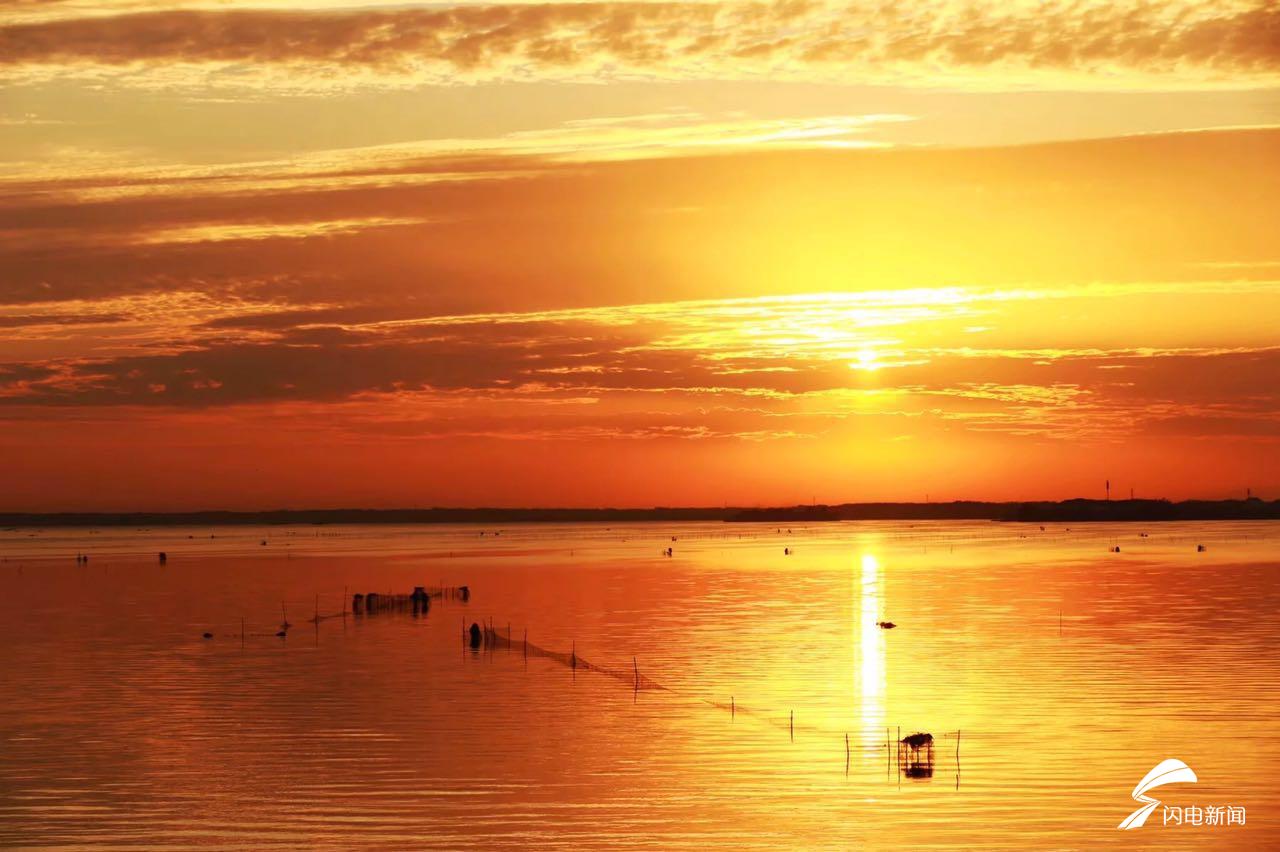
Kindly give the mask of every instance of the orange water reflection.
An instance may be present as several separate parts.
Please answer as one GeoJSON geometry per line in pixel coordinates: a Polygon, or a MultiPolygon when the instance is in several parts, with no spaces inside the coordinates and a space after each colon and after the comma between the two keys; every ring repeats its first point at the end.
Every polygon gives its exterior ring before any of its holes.
{"type": "Polygon", "coordinates": [[[1044,532],[997,524],[844,524],[787,532],[720,525],[515,528],[481,538],[473,528],[326,528],[208,531],[118,531],[0,535],[0,743],[0,844],[352,848],[629,846],[759,848],[941,845],[1023,849],[1130,844],[1262,848],[1280,842],[1280,716],[1278,525],[1176,525],[1146,532],[1126,525],[1044,532]],[[1154,764],[1172,755],[1194,767],[1200,782],[1161,789],[1167,803],[1246,806],[1248,826],[1191,829],[1149,823],[1137,836],[1114,828],[1134,807],[1128,792],[1154,764]],[[669,689],[633,691],[625,681],[508,650],[474,653],[461,645],[461,626],[489,616],[518,635],[620,670],[635,667],[669,689]],[[428,614],[307,621],[315,611],[336,612],[343,590],[386,591],[440,583],[471,585],[471,603],[441,602],[428,614]],[[937,737],[937,773],[915,784],[886,769],[885,728],[937,737]],[[284,642],[273,637],[284,600],[294,627],[284,642]],[[954,783],[956,729],[962,729],[963,784],[954,783]],[[87,567],[71,560],[81,549],[93,553],[87,567]]]}

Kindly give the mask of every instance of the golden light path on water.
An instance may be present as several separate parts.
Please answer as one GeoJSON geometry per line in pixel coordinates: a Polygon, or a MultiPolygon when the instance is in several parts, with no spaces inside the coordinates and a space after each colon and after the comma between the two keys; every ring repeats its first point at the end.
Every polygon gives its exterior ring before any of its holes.
{"type": "Polygon", "coordinates": [[[882,607],[878,561],[872,553],[863,553],[860,562],[860,617],[857,628],[860,632],[857,645],[860,660],[858,685],[864,745],[870,749],[880,742],[878,732],[885,724],[885,683],[886,673],[884,633],[877,623],[882,619],[882,607]]]}

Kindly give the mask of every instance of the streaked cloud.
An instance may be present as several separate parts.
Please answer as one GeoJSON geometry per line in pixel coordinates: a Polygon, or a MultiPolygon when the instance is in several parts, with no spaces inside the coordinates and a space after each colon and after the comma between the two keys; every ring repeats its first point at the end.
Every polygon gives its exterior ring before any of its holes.
{"type": "MultiPolygon", "coordinates": [[[[924,417],[963,432],[1102,442],[1123,439],[1150,429],[1165,433],[1209,419],[1220,436],[1234,423],[1242,436],[1272,435],[1280,412],[1273,376],[1280,367],[1280,347],[1128,347],[1038,348],[937,346],[977,316],[1013,334],[1034,304],[1054,302],[1064,311],[1098,296],[1097,288],[994,291],[938,288],[913,290],[699,301],[556,311],[337,322],[343,313],[332,308],[303,312],[250,306],[185,328],[168,325],[168,337],[141,338],[109,357],[72,357],[0,364],[0,401],[8,407],[152,407],[202,409],[261,404],[369,405],[402,408],[421,436],[598,438],[604,435],[657,439],[729,437],[755,441],[826,433],[851,419],[873,422],[924,417]],[[866,352],[879,368],[850,370],[866,352]]],[[[1174,309],[1188,294],[1187,286],[1112,285],[1109,294],[1141,295],[1174,309]]],[[[69,325],[111,320],[63,310],[69,325]]],[[[14,315],[25,324],[41,314],[14,315]]]]}
{"type": "MultiPolygon", "coordinates": [[[[263,8],[124,7],[156,10],[105,16],[54,16],[14,16],[0,31],[0,68],[10,81],[30,81],[71,74],[148,86],[253,85],[269,80],[276,90],[322,91],[365,85],[408,86],[485,80],[670,78],[750,78],[755,76],[957,87],[1016,86],[1019,80],[1043,86],[1164,87],[1275,85],[1280,74],[1276,35],[1280,12],[1273,2],[1090,2],[1008,3],[942,0],[911,4],[835,3],[790,0],[781,3],[613,2],[334,9],[321,3],[303,11],[263,8]]],[[[71,15],[84,6],[60,7],[71,15]]]]}

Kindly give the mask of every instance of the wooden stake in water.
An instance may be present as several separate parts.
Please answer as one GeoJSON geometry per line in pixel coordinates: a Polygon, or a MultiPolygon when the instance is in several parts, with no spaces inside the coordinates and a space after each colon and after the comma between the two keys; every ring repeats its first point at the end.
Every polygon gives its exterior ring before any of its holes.
{"type": "Polygon", "coordinates": [[[633,665],[635,688],[638,692],[639,684],[638,665],[637,658],[633,655],[633,665]]]}
{"type": "Polygon", "coordinates": [[[736,717],[736,707],[735,700],[733,696],[731,696],[731,721],[736,717]]]}
{"type": "Polygon", "coordinates": [[[848,733],[846,732],[844,736],[846,749],[846,776],[848,775],[850,766],[850,746],[848,733]]]}
{"type": "Polygon", "coordinates": [[[794,710],[790,710],[790,723],[789,727],[790,733],[790,738],[793,743],[794,739],[794,710]]]}

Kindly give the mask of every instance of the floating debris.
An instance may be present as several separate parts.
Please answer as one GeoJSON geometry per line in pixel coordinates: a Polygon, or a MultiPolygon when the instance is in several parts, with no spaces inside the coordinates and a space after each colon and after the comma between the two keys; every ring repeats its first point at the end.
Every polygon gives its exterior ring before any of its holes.
{"type": "Polygon", "coordinates": [[[1197,552],[1205,552],[1207,548],[1206,547],[1206,546],[1202,544],[1198,544],[1197,547],[1197,552]]]}
{"type": "Polygon", "coordinates": [[[203,638],[207,640],[208,639],[212,639],[214,634],[210,632],[207,632],[203,633],[203,638]]]}
{"type": "Polygon", "coordinates": [[[879,621],[876,625],[882,629],[893,629],[897,626],[894,622],[888,621],[879,621]]]}
{"type": "Polygon", "coordinates": [[[167,552],[158,552],[158,562],[162,565],[167,564],[167,552]]]}

